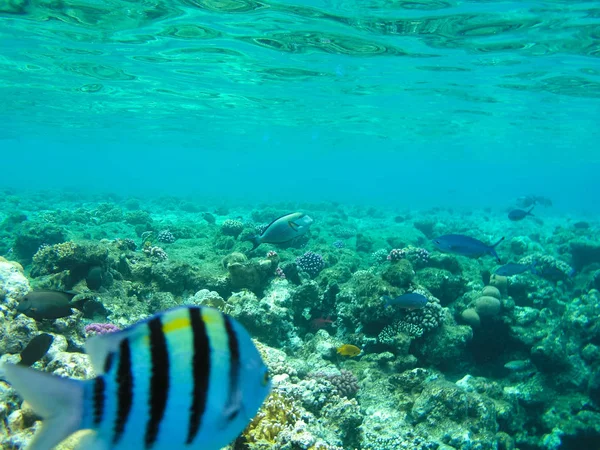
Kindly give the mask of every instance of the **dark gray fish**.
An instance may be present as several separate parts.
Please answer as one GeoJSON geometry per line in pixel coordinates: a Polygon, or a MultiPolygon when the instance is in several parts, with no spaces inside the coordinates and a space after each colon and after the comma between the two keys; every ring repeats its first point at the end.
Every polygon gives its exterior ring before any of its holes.
{"type": "Polygon", "coordinates": [[[396,306],[401,308],[410,310],[423,308],[427,304],[428,300],[424,295],[414,292],[406,293],[394,298],[387,296],[383,296],[382,299],[385,300],[385,307],[396,306]]]}
{"type": "Polygon", "coordinates": [[[521,274],[530,270],[535,274],[535,267],[536,263],[535,261],[531,264],[525,264],[509,263],[502,266],[498,268],[494,273],[501,276],[511,276],[521,274]]]}
{"type": "Polygon", "coordinates": [[[51,334],[44,333],[34,337],[20,354],[22,360],[17,364],[21,365],[30,366],[41,359],[48,351],[53,342],[54,338],[51,334]]]}
{"type": "Polygon", "coordinates": [[[509,220],[514,221],[518,221],[523,220],[525,217],[534,215],[530,212],[533,210],[534,206],[533,206],[527,211],[520,209],[516,209],[509,212],[508,216],[509,220]]]}
{"type": "Polygon", "coordinates": [[[104,273],[103,269],[99,266],[95,266],[90,268],[86,277],[86,283],[89,289],[96,291],[101,288],[103,283],[104,273]]]}
{"type": "Polygon", "coordinates": [[[588,222],[584,221],[578,221],[573,224],[573,227],[576,229],[588,229],[590,228],[590,224],[588,222]]]}
{"type": "Polygon", "coordinates": [[[279,244],[288,242],[297,237],[304,235],[309,229],[313,221],[312,217],[300,212],[287,214],[276,219],[271,222],[260,235],[252,238],[253,246],[251,250],[253,250],[263,243],[279,244]]]}
{"type": "Polygon", "coordinates": [[[83,305],[83,301],[73,302],[73,297],[78,293],[72,292],[45,290],[35,290],[28,293],[20,302],[17,306],[17,311],[37,320],[50,319],[50,320],[69,316],[73,313],[72,308],[76,308],[80,309],[83,305]]]}
{"type": "Polygon", "coordinates": [[[441,251],[476,258],[486,255],[491,255],[495,257],[499,263],[500,259],[495,250],[495,247],[504,240],[504,236],[492,245],[488,245],[479,240],[467,236],[450,234],[439,237],[433,240],[433,244],[441,251]]]}

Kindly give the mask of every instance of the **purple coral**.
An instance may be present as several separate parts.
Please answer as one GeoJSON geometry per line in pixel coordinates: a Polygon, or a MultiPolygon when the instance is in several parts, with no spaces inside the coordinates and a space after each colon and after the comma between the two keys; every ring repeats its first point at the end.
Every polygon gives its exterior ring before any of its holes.
{"type": "Polygon", "coordinates": [[[340,249],[345,247],[345,242],[342,240],[337,240],[332,243],[333,247],[340,249]]]}
{"type": "Polygon", "coordinates": [[[321,255],[311,251],[308,251],[301,256],[296,259],[296,263],[300,271],[307,273],[311,278],[313,278],[318,275],[325,266],[325,261],[321,255]]]}
{"type": "Polygon", "coordinates": [[[344,396],[348,398],[353,398],[357,393],[359,389],[358,380],[356,376],[349,370],[341,369],[339,374],[332,374],[318,373],[312,374],[312,378],[323,378],[329,381],[331,384],[337,391],[340,396],[344,396]]]}
{"type": "Polygon", "coordinates": [[[160,247],[156,246],[145,246],[143,250],[144,253],[149,257],[154,260],[159,261],[165,261],[169,258],[168,257],[167,253],[160,247]]]}
{"type": "Polygon", "coordinates": [[[402,259],[407,259],[414,265],[424,267],[429,261],[430,257],[430,253],[426,249],[410,246],[400,249],[394,249],[388,254],[387,259],[392,262],[398,261],[402,259]]]}
{"type": "Polygon", "coordinates": [[[86,326],[84,330],[87,335],[91,335],[104,334],[120,331],[120,329],[118,326],[108,323],[93,323],[86,326]]]}
{"type": "Polygon", "coordinates": [[[159,232],[157,236],[157,240],[160,242],[169,244],[175,242],[176,239],[172,232],[168,230],[163,230],[159,232]]]}
{"type": "Polygon", "coordinates": [[[405,258],[406,254],[406,252],[402,249],[392,249],[388,255],[386,259],[392,262],[395,262],[405,258]]]}

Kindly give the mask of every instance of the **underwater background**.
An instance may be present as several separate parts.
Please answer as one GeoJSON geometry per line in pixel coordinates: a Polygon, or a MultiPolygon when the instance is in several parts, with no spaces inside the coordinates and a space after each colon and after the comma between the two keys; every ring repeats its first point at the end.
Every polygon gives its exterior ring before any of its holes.
{"type": "MultiPolygon", "coordinates": [[[[232,449],[394,449],[483,450],[600,449],[600,184],[600,5],[595,1],[313,0],[304,1],[196,0],[103,1],[0,0],[0,352],[3,363],[30,359],[34,368],[78,379],[95,376],[82,347],[87,337],[123,327],[180,304],[213,306],[237,319],[250,332],[273,376],[273,393],[232,449]],[[273,220],[299,210],[314,221],[293,240],[264,242],[254,250],[251,239],[265,234],[273,220]],[[71,292],[79,302],[40,295],[34,312],[22,302],[27,293],[71,292]],[[475,238],[483,247],[460,250],[439,239],[450,234],[475,238]],[[26,346],[40,334],[54,337],[44,350],[26,346]],[[421,294],[424,304],[403,304],[402,294],[421,294]]],[[[0,381],[0,439],[3,449],[24,449],[40,421],[7,383],[0,381]]]]}

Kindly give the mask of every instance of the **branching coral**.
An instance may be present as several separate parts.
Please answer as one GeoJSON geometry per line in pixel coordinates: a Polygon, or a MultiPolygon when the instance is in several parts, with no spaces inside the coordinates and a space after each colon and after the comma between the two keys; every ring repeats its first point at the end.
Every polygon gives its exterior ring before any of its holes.
{"type": "Polygon", "coordinates": [[[279,391],[275,390],[270,395],[243,434],[249,449],[253,450],[274,448],[273,446],[277,444],[279,436],[284,430],[293,428],[296,422],[301,419],[301,412],[292,398],[279,391]]]}

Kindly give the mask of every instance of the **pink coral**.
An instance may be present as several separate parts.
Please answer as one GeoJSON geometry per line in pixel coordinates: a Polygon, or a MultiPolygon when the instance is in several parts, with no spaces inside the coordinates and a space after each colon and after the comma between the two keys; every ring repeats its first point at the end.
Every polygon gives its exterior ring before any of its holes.
{"type": "Polygon", "coordinates": [[[86,326],[84,330],[87,335],[105,334],[120,331],[120,329],[118,326],[108,323],[93,323],[86,326]]]}

